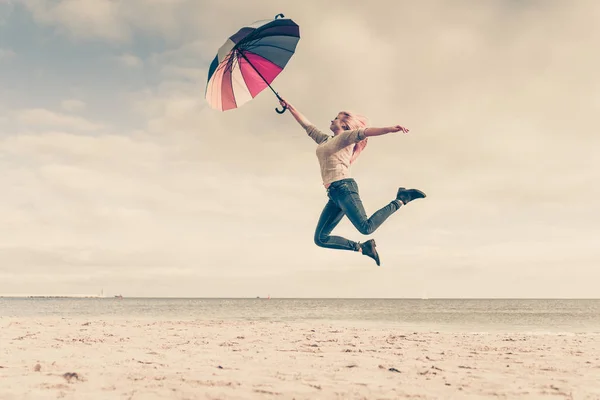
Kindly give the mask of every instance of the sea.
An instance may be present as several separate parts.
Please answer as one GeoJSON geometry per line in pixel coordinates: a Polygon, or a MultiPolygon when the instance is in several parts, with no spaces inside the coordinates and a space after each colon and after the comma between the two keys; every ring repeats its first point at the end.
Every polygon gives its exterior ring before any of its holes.
{"type": "Polygon", "coordinates": [[[447,332],[543,332],[600,333],[600,299],[345,299],[243,298],[74,298],[0,297],[0,320],[13,317],[34,319],[50,317],[109,320],[116,319],[193,320],[225,320],[248,321],[341,323],[357,326],[378,326],[412,331],[447,332]]]}

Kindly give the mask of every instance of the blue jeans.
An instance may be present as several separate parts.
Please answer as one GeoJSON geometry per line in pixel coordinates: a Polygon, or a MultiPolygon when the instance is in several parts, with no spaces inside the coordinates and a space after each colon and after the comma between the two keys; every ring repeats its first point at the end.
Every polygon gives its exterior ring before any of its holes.
{"type": "Polygon", "coordinates": [[[332,183],[327,190],[329,200],[322,212],[318,222],[314,237],[315,244],[321,247],[346,250],[358,251],[359,245],[358,243],[339,236],[331,236],[330,234],[340,221],[345,214],[360,233],[367,235],[372,233],[391,215],[400,208],[400,203],[395,200],[391,202],[376,212],[368,219],[360,198],[357,184],[353,178],[347,178],[332,183]]]}

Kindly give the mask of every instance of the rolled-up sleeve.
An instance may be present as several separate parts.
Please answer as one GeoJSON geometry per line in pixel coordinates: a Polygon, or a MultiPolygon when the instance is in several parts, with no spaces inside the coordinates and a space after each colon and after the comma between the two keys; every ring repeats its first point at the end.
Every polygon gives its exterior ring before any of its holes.
{"type": "Polygon", "coordinates": [[[314,125],[310,125],[306,127],[306,131],[309,137],[310,137],[318,144],[319,144],[327,140],[330,136],[326,134],[325,134],[319,130],[314,125]]]}

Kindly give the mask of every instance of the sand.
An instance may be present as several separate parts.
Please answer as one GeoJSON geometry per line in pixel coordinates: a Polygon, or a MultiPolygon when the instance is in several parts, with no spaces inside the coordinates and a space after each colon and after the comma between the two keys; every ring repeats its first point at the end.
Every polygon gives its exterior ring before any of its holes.
{"type": "Polygon", "coordinates": [[[386,325],[357,325],[352,322],[290,322],[248,321],[134,320],[39,318],[0,318],[0,399],[381,399],[464,399],[491,398],[522,399],[600,399],[600,335],[595,333],[504,333],[414,332],[386,325]]]}

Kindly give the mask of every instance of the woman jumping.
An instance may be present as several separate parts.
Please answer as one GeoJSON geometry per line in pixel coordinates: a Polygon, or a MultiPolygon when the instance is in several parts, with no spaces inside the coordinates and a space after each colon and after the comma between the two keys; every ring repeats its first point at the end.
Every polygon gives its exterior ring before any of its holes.
{"type": "Polygon", "coordinates": [[[355,180],[350,177],[349,168],[367,144],[368,137],[377,136],[400,131],[407,134],[409,130],[399,125],[381,128],[367,127],[365,118],[342,110],[331,123],[330,129],[333,133],[333,137],[321,132],[290,104],[281,99],[281,105],[287,108],[296,120],[317,144],[316,154],[320,165],[321,175],[329,200],[322,212],[317,225],[314,237],[315,244],[321,247],[345,250],[357,251],[375,260],[379,267],[380,261],[373,238],[363,243],[352,241],[342,237],[329,235],[345,214],[361,234],[367,235],[373,233],[385,220],[402,206],[413,200],[426,197],[425,193],[416,189],[399,188],[395,199],[368,218],[364,209],[355,180]]]}

